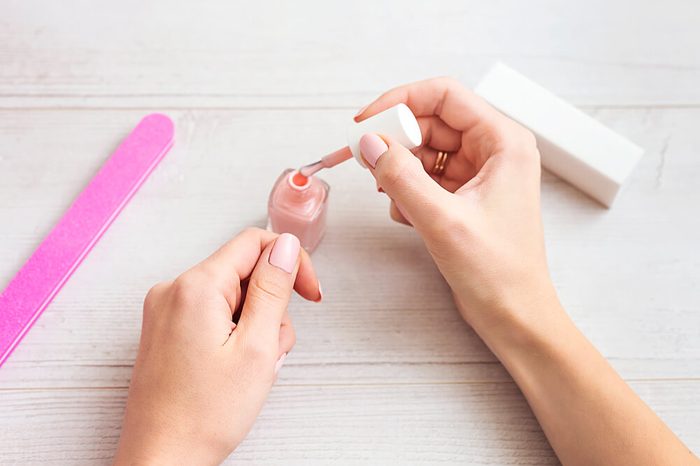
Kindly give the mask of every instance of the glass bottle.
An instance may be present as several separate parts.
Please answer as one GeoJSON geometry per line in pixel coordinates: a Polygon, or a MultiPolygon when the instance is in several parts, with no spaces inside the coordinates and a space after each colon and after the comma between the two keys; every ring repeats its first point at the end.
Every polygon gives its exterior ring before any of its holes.
{"type": "Polygon", "coordinates": [[[315,176],[306,177],[293,169],[287,169],[277,179],[270,194],[268,202],[268,228],[277,233],[291,233],[298,237],[302,246],[309,252],[313,251],[319,244],[325,232],[328,203],[329,186],[326,182],[315,176]]]}

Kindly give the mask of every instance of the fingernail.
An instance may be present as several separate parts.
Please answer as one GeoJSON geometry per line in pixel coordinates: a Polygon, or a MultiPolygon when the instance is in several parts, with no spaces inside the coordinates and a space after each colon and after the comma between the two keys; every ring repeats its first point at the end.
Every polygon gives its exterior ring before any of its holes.
{"type": "Polygon", "coordinates": [[[284,363],[288,353],[283,353],[278,360],[275,365],[274,371],[276,375],[277,374],[284,363]]]}
{"type": "Polygon", "coordinates": [[[323,297],[323,293],[322,288],[320,281],[318,283],[318,287],[319,297],[316,301],[317,303],[322,301],[323,297]]]}
{"type": "Polygon", "coordinates": [[[382,187],[380,186],[378,182],[377,182],[376,186],[377,188],[377,192],[380,193],[384,193],[384,191],[382,187]]]}
{"type": "Polygon", "coordinates": [[[388,147],[384,141],[377,135],[373,133],[367,133],[362,136],[359,144],[361,152],[367,162],[373,167],[374,169],[378,160],[388,149],[388,147]]]}
{"type": "Polygon", "coordinates": [[[353,119],[356,119],[367,109],[368,105],[364,105],[364,106],[360,108],[354,116],[353,119]]]}
{"type": "Polygon", "coordinates": [[[274,266],[283,270],[288,273],[293,273],[300,251],[300,243],[297,237],[289,233],[282,233],[276,240],[269,257],[269,263],[274,266]]]}

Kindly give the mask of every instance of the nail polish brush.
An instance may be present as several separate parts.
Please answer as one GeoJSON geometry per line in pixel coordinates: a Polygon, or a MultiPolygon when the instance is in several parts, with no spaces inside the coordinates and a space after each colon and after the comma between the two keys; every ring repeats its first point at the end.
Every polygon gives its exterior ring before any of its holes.
{"type": "Polygon", "coordinates": [[[300,174],[306,177],[310,177],[322,169],[327,168],[331,168],[339,164],[352,158],[353,154],[348,146],[346,146],[323,157],[318,161],[304,166],[299,169],[300,174]]]}
{"type": "Polygon", "coordinates": [[[352,122],[348,128],[347,135],[348,145],[323,157],[318,161],[304,166],[299,169],[299,173],[307,178],[324,168],[330,168],[354,157],[362,167],[366,167],[360,151],[359,142],[362,136],[367,133],[375,133],[389,137],[411,150],[420,145],[422,141],[421,131],[416,118],[408,107],[401,103],[358,123],[352,122]]]}

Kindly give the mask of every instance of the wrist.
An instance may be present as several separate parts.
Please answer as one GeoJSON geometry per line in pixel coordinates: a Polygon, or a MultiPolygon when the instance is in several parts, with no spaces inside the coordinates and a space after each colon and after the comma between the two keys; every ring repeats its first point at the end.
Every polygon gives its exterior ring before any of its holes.
{"type": "Polygon", "coordinates": [[[126,452],[118,452],[113,461],[113,466],[156,466],[177,464],[200,465],[214,465],[219,463],[200,455],[194,455],[190,453],[180,454],[174,454],[162,452],[158,453],[152,452],[135,452],[130,451],[126,452]]]}
{"type": "Polygon", "coordinates": [[[469,314],[468,322],[500,360],[504,362],[513,354],[528,352],[551,345],[552,339],[575,328],[559,301],[556,291],[552,283],[547,279],[532,283],[521,291],[502,294],[488,303],[483,304],[469,314]]]}
{"type": "Polygon", "coordinates": [[[114,459],[113,466],[155,466],[175,464],[208,465],[218,465],[223,458],[214,458],[212,454],[215,450],[213,446],[209,449],[203,448],[203,445],[199,445],[188,442],[171,442],[164,439],[157,439],[145,436],[132,443],[125,439],[121,441],[114,459]]]}

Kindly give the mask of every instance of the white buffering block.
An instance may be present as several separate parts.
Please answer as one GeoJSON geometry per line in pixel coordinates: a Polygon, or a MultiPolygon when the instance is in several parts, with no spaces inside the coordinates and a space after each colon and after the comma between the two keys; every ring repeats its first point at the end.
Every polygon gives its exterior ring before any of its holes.
{"type": "Polygon", "coordinates": [[[608,207],[611,206],[624,182],[640,159],[644,150],[581,111],[502,63],[497,63],[487,74],[476,87],[475,92],[501,111],[531,130],[536,136],[543,166],[608,207]]]}

